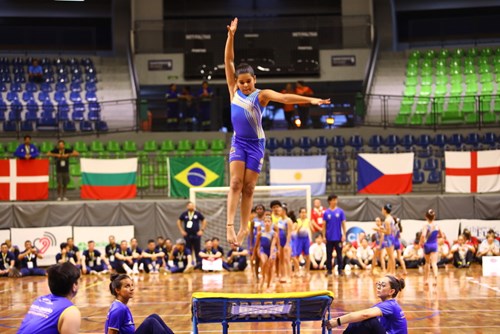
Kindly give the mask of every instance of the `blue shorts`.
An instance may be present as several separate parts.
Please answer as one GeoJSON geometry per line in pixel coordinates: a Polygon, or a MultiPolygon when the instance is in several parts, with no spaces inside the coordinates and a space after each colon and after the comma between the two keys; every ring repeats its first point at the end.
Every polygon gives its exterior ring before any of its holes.
{"type": "Polygon", "coordinates": [[[400,241],[399,238],[394,238],[394,244],[393,242],[394,248],[395,250],[399,250],[401,247],[400,241]]]}
{"type": "Polygon", "coordinates": [[[229,162],[236,161],[241,161],[245,162],[246,168],[256,172],[256,173],[260,173],[262,168],[264,155],[265,151],[265,139],[242,138],[233,136],[230,150],[229,155],[229,162]]]}
{"type": "Polygon", "coordinates": [[[438,248],[438,247],[437,243],[431,243],[429,244],[424,244],[424,253],[427,255],[434,252],[437,252],[438,248]]]}
{"type": "Polygon", "coordinates": [[[310,241],[308,236],[304,237],[298,236],[294,241],[293,247],[292,250],[292,257],[297,257],[301,255],[302,253],[306,256],[309,256],[309,253],[310,241]]]}
{"type": "Polygon", "coordinates": [[[380,248],[382,249],[387,248],[395,246],[394,245],[393,237],[390,235],[386,235],[384,238],[384,240],[380,248]]]}

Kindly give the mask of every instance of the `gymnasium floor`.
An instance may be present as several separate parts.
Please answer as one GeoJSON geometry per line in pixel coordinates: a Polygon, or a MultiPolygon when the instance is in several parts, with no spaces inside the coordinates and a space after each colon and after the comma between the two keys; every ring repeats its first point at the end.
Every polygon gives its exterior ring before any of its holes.
{"type": "MultiPolygon", "coordinates": [[[[398,299],[406,314],[410,333],[500,333],[500,277],[481,277],[481,266],[474,265],[469,269],[440,269],[437,288],[424,286],[422,274],[417,270],[410,270],[406,278],[407,286],[398,299]]],[[[190,307],[191,293],[198,291],[215,291],[250,293],[257,293],[257,288],[248,270],[243,273],[206,273],[196,272],[185,275],[150,275],[142,274],[134,278],[136,282],[136,292],[134,300],[129,304],[137,325],[150,313],[158,313],[176,333],[191,333],[190,307]]],[[[281,285],[276,283],[275,292],[319,290],[328,289],[334,292],[335,298],[332,311],[334,316],[339,312],[348,312],[368,307],[377,302],[374,285],[379,276],[366,271],[354,271],[345,277],[332,277],[328,279],[318,272],[312,274],[310,279],[294,278],[292,283],[281,285]]],[[[48,293],[48,288],[45,277],[30,277],[19,279],[0,278],[0,333],[15,333],[25,313],[36,296],[48,293]]],[[[74,301],[82,313],[81,333],[103,333],[103,326],[109,305],[113,301],[108,289],[109,277],[105,276],[85,276],[81,281],[79,292],[74,301]]],[[[292,333],[290,323],[252,323],[230,325],[229,333],[292,333]]],[[[321,333],[320,323],[303,323],[301,328],[303,333],[321,333]]],[[[200,333],[221,333],[221,326],[217,324],[199,325],[200,333]]],[[[334,333],[342,332],[337,329],[334,333]]]]}

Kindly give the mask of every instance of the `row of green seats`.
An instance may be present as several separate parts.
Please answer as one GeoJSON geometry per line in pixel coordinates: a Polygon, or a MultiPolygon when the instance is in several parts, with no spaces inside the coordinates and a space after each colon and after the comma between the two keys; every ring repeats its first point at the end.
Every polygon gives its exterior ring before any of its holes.
{"type": "Polygon", "coordinates": [[[461,83],[455,83],[450,85],[449,91],[447,85],[440,84],[436,85],[436,89],[434,91],[432,85],[424,85],[420,86],[420,89],[417,95],[417,86],[406,86],[403,92],[403,96],[408,97],[420,96],[429,97],[432,95],[439,97],[442,97],[449,93],[451,96],[472,95],[479,95],[477,94],[490,95],[495,92],[495,85],[492,83],[488,83],[480,84],[471,82],[471,83],[465,85],[465,86],[461,83]]]}
{"type": "Polygon", "coordinates": [[[397,126],[432,126],[436,124],[448,125],[475,124],[479,123],[479,117],[481,117],[481,122],[484,124],[493,124],[497,123],[497,115],[492,112],[485,112],[480,115],[476,113],[465,113],[459,110],[455,111],[450,110],[440,113],[442,114],[416,114],[408,115],[398,114],[393,122],[397,126]]]}
{"type": "Polygon", "coordinates": [[[449,75],[436,75],[434,78],[432,75],[428,75],[419,77],[407,77],[405,80],[405,86],[408,87],[412,86],[413,87],[417,86],[419,83],[423,86],[431,85],[434,83],[437,85],[445,85],[449,84],[453,85],[460,84],[474,84],[472,83],[490,84],[493,86],[494,81],[495,82],[500,85],[500,73],[497,73],[495,76],[491,73],[486,73],[479,76],[474,73],[470,73],[465,75],[460,75],[462,74],[447,76],[449,75]]]}
{"type": "Polygon", "coordinates": [[[409,59],[432,59],[436,58],[441,59],[453,58],[474,57],[482,56],[484,57],[488,57],[496,55],[500,55],[500,47],[494,50],[488,47],[480,49],[474,47],[466,50],[459,48],[450,51],[450,50],[444,48],[436,51],[434,50],[424,50],[426,51],[415,50],[411,51],[410,54],[409,59]]]}

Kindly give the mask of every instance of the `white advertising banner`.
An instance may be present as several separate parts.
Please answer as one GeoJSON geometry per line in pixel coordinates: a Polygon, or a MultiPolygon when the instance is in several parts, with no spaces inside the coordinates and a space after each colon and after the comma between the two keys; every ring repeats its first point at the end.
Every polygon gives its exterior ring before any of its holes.
{"type": "Polygon", "coordinates": [[[81,252],[87,249],[88,241],[93,240],[96,245],[96,249],[100,251],[104,256],[105,247],[109,242],[109,236],[114,235],[117,244],[124,240],[130,241],[134,236],[134,225],[127,225],[125,226],[105,226],[83,227],[77,226],[73,227],[73,232],[75,245],[77,245],[81,252]]]}
{"type": "Polygon", "coordinates": [[[25,249],[24,246],[25,241],[30,240],[44,258],[37,260],[38,266],[49,266],[56,263],[55,257],[60,251],[60,244],[66,242],[67,238],[72,236],[72,228],[69,226],[65,226],[61,227],[26,228],[12,228],[11,231],[12,244],[18,246],[21,253],[25,249]]]}
{"type": "Polygon", "coordinates": [[[4,229],[0,230],[0,243],[4,243],[7,239],[10,239],[11,235],[10,229],[4,229]]]}

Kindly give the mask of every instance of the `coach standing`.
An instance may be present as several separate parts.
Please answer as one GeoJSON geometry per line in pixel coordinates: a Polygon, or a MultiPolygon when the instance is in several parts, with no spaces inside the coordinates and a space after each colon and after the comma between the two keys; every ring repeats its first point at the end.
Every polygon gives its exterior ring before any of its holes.
{"type": "Polygon", "coordinates": [[[69,158],[74,157],[80,155],[77,151],[70,148],[65,148],[65,140],[59,140],[56,148],[55,148],[46,154],[50,157],[54,157],[55,158],[57,177],[57,181],[58,187],[57,191],[58,195],[57,200],[60,201],[62,200],[67,201],[66,193],[68,184],[70,180],[69,169],[69,158]]]}
{"type": "Polygon", "coordinates": [[[20,159],[27,159],[25,160],[33,159],[37,158],[40,154],[38,149],[35,145],[31,143],[31,136],[29,135],[25,135],[23,144],[19,145],[14,153],[14,156],[20,159]]]}
{"type": "Polygon", "coordinates": [[[346,219],[344,211],[341,208],[337,207],[337,195],[332,194],[328,198],[329,208],[324,212],[323,219],[323,235],[326,239],[327,261],[326,265],[327,269],[327,276],[332,275],[332,254],[334,248],[337,256],[338,274],[343,276],[342,246],[343,241],[345,240],[346,232],[346,219]]]}
{"type": "Polygon", "coordinates": [[[187,206],[187,210],[180,215],[177,223],[178,227],[186,242],[186,248],[190,250],[196,257],[196,267],[201,269],[201,258],[199,257],[199,253],[201,249],[201,238],[203,235],[207,223],[205,217],[200,212],[195,210],[194,203],[188,202],[187,206]]]}

